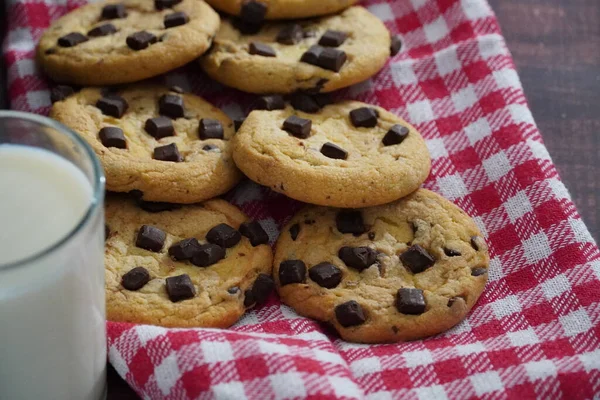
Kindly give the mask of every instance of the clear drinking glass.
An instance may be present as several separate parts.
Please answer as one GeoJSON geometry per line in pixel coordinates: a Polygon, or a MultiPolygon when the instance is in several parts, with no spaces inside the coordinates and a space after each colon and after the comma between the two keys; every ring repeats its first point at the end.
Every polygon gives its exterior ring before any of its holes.
{"type": "Polygon", "coordinates": [[[98,400],[106,397],[106,349],[104,271],[104,216],[103,212],[104,178],[101,167],[91,148],[72,131],[53,120],[33,114],[0,110],[0,244],[0,399],[98,400]],[[61,215],[73,216],[73,223],[68,227],[61,215]],[[20,257],[18,251],[27,252],[20,257]]]}

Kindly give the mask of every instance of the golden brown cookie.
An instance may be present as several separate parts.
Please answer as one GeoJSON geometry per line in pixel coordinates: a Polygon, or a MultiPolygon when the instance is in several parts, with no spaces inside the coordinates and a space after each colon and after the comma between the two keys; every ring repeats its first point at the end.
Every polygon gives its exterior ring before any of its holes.
{"type": "Polygon", "coordinates": [[[219,26],[220,18],[213,9],[201,0],[124,0],[120,2],[111,0],[85,5],[56,20],[40,39],[37,56],[46,73],[57,82],[85,85],[103,85],[133,82],[164,73],[192,61],[208,49],[219,26]]]}
{"type": "Polygon", "coordinates": [[[201,65],[212,78],[224,84],[250,93],[291,93],[299,90],[321,92],[328,92],[361,82],[375,74],[383,67],[390,55],[390,36],[384,24],[376,17],[361,7],[351,7],[339,14],[318,19],[281,23],[266,23],[256,34],[243,34],[240,30],[247,32],[246,27],[234,24],[228,20],[223,20],[210,52],[201,59],[201,65]]]}
{"type": "Polygon", "coordinates": [[[92,147],[104,166],[108,190],[117,192],[142,191],[144,200],[180,203],[195,203],[218,196],[233,187],[242,176],[232,161],[230,140],[234,134],[233,123],[224,113],[198,96],[173,91],[164,87],[143,84],[133,86],[114,92],[105,92],[97,88],[87,88],[53,105],[50,116],[79,133],[92,147]]]}
{"type": "Polygon", "coordinates": [[[198,205],[181,206],[153,213],[140,209],[133,200],[122,195],[112,195],[106,199],[106,214],[107,234],[105,255],[107,316],[108,320],[149,324],[171,327],[228,327],[237,321],[248,308],[265,301],[273,287],[271,275],[272,253],[268,243],[268,236],[256,222],[248,223],[247,218],[239,209],[222,200],[211,200],[198,205]]]}
{"type": "Polygon", "coordinates": [[[411,340],[443,332],[463,320],[483,291],[487,278],[489,259],[486,244],[473,220],[456,206],[435,193],[421,189],[398,201],[381,206],[355,210],[343,210],[320,207],[310,207],[298,213],[282,231],[277,243],[274,261],[274,274],[276,285],[283,302],[294,308],[299,314],[332,324],[344,340],[368,343],[393,342],[411,340]]]}
{"type": "MultiPolygon", "coordinates": [[[[363,207],[387,203],[406,195],[417,189],[428,175],[430,167],[430,157],[424,141],[416,129],[400,118],[381,108],[354,101],[346,101],[316,109],[321,97],[313,98],[301,95],[292,97],[292,103],[297,109],[289,106],[279,110],[256,110],[250,113],[233,140],[234,159],[239,168],[251,179],[276,191],[298,200],[313,204],[340,207],[363,207]]],[[[282,102],[270,102],[270,108],[283,106],[282,102]]]]}
{"type": "Polygon", "coordinates": [[[296,19],[319,16],[338,12],[350,6],[359,0],[206,0],[209,4],[218,9],[227,13],[241,17],[247,22],[252,23],[259,23],[265,19],[269,20],[284,19],[296,19]]]}

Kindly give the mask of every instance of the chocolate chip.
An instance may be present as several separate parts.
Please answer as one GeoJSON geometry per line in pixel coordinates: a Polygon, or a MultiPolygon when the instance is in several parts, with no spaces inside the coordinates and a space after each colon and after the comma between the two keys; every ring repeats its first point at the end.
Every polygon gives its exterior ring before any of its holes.
{"type": "Polygon", "coordinates": [[[459,251],[451,249],[445,248],[443,249],[446,256],[451,257],[461,256],[461,254],[459,251]]]}
{"type": "Polygon", "coordinates": [[[115,127],[103,127],[99,132],[99,137],[102,144],[106,147],[114,147],[118,148],[123,149],[127,148],[126,140],[123,132],[121,128],[115,127]]]}
{"type": "Polygon", "coordinates": [[[86,36],[80,33],[76,32],[73,32],[59,38],[57,42],[59,46],[64,47],[72,47],[89,40],[86,36]]]}
{"type": "Polygon", "coordinates": [[[255,24],[238,19],[234,19],[233,24],[235,28],[239,30],[242,34],[246,34],[250,35],[258,33],[261,29],[262,28],[262,24],[255,24]]]}
{"type": "Polygon", "coordinates": [[[333,101],[331,97],[328,93],[318,93],[313,96],[313,97],[319,106],[322,108],[328,105],[333,104],[333,101]]]}
{"type": "Polygon", "coordinates": [[[290,102],[293,108],[307,113],[315,113],[319,111],[321,107],[314,98],[306,94],[302,93],[297,93],[292,95],[290,102]]]}
{"type": "Polygon", "coordinates": [[[173,119],[184,117],[185,111],[183,98],[181,96],[169,94],[165,94],[159,98],[159,114],[164,115],[173,119]]]}
{"type": "Polygon", "coordinates": [[[165,28],[169,28],[178,26],[183,25],[189,22],[189,18],[185,12],[176,12],[171,14],[165,15],[164,20],[164,24],[165,28]]]}
{"type": "Polygon", "coordinates": [[[332,143],[328,142],[322,145],[321,150],[320,150],[323,155],[329,158],[336,159],[341,159],[343,160],[347,159],[348,153],[340,147],[332,143]]]}
{"type": "Polygon", "coordinates": [[[480,247],[479,243],[481,239],[479,236],[472,236],[470,239],[470,241],[471,245],[474,250],[479,251],[481,247],[480,247]]]}
{"type": "Polygon", "coordinates": [[[108,23],[101,25],[94,28],[89,31],[88,31],[87,35],[91,37],[97,37],[106,36],[113,33],[117,32],[117,30],[115,26],[111,23],[108,23]]]}
{"type": "Polygon", "coordinates": [[[345,41],[348,36],[345,32],[333,30],[327,30],[322,36],[319,41],[318,44],[322,46],[337,47],[341,45],[345,41]]]}
{"type": "Polygon", "coordinates": [[[374,240],[376,235],[375,232],[369,232],[368,235],[369,240],[374,240]]]}
{"type": "Polygon", "coordinates": [[[390,48],[391,56],[395,56],[400,50],[402,46],[402,42],[400,36],[398,35],[393,35],[391,38],[391,46],[390,48]]]}
{"type": "Polygon", "coordinates": [[[151,213],[155,213],[174,210],[179,209],[182,207],[180,204],[169,203],[165,202],[154,202],[146,201],[139,199],[137,201],[139,207],[143,210],[151,213]]]}
{"type": "Polygon", "coordinates": [[[59,85],[52,88],[50,95],[51,102],[53,103],[64,100],[65,99],[71,95],[75,93],[75,91],[72,87],[64,85],[59,85]]]}
{"type": "Polygon", "coordinates": [[[265,16],[267,12],[267,5],[257,1],[251,0],[245,1],[242,5],[240,15],[240,19],[248,23],[256,25],[261,24],[264,20],[265,16]]]}
{"type": "Polygon", "coordinates": [[[140,31],[129,35],[126,39],[126,43],[128,47],[134,50],[142,50],[146,48],[151,44],[156,43],[158,40],[156,36],[146,31],[140,31]]]}
{"type": "Polygon", "coordinates": [[[178,86],[174,85],[169,88],[170,91],[180,94],[183,94],[185,92],[184,89],[178,86]]]}
{"type": "Polygon", "coordinates": [[[178,261],[187,260],[191,259],[198,251],[200,247],[199,241],[195,238],[188,238],[174,244],[168,249],[168,253],[173,259],[178,261]]]}
{"type": "Polygon", "coordinates": [[[390,128],[390,129],[386,134],[382,140],[383,145],[386,146],[394,145],[402,143],[409,133],[409,129],[408,128],[398,124],[396,124],[390,128]]]}
{"type": "Polygon", "coordinates": [[[202,118],[199,123],[199,138],[203,140],[208,139],[224,139],[224,134],[223,127],[220,121],[216,120],[217,119],[202,118]]]}
{"type": "Polygon", "coordinates": [[[101,13],[101,19],[115,19],[126,18],[127,14],[124,4],[109,4],[104,6],[101,13]]]}
{"type": "Polygon", "coordinates": [[[430,267],[435,263],[435,259],[423,248],[419,245],[413,245],[407,250],[399,256],[402,263],[414,273],[419,273],[430,267]]]}
{"type": "Polygon", "coordinates": [[[375,263],[377,258],[378,253],[374,250],[370,248],[366,247],[353,247],[345,246],[339,249],[338,256],[348,267],[351,267],[357,269],[361,271],[369,267],[375,263]]]}
{"type": "Polygon", "coordinates": [[[55,54],[57,53],[57,49],[53,47],[48,49],[44,52],[47,55],[55,54]]]}
{"type": "Polygon", "coordinates": [[[115,94],[110,94],[106,96],[99,99],[96,103],[96,107],[100,109],[103,114],[117,118],[121,118],[128,108],[128,104],[126,100],[119,96],[115,94]]]}
{"type": "Polygon", "coordinates": [[[319,57],[322,52],[325,49],[322,47],[317,45],[312,45],[306,52],[305,51],[301,57],[300,61],[303,62],[317,66],[319,66],[319,57]]]}
{"type": "Polygon", "coordinates": [[[166,233],[163,231],[153,226],[147,225],[143,225],[140,229],[137,236],[136,242],[136,246],[140,248],[155,252],[159,252],[162,250],[166,237],[166,233]]]}
{"type": "Polygon", "coordinates": [[[352,300],[341,304],[335,307],[334,311],[337,319],[340,325],[344,327],[349,327],[359,325],[367,321],[362,308],[356,301],[352,300]]]}
{"type": "Polygon", "coordinates": [[[156,10],[162,10],[167,8],[171,8],[175,5],[180,3],[183,0],[154,0],[154,5],[156,10]]]}
{"type": "Polygon", "coordinates": [[[220,151],[219,147],[213,144],[205,144],[202,149],[206,151],[220,151]]]}
{"type": "Polygon", "coordinates": [[[256,300],[251,288],[249,289],[247,289],[244,293],[244,305],[245,307],[249,307],[255,304],[256,302],[256,300]]]}
{"type": "Polygon", "coordinates": [[[173,302],[177,302],[183,300],[192,298],[195,296],[196,292],[195,288],[190,278],[187,274],[177,275],[179,276],[170,277],[166,278],[166,288],[169,298],[173,302]]]}
{"type": "Polygon", "coordinates": [[[265,302],[274,288],[274,282],[273,278],[269,275],[263,274],[259,274],[253,285],[252,290],[255,300],[257,304],[261,304],[265,302]]]}
{"type": "Polygon", "coordinates": [[[265,110],[272,111],[270,110],[285,109],[285,103],[283,97],[280,95],[270,95],[264,96],[259,98],[257,102],[255,107],[256,109],[265,110]]]}
{"type": "Polygon", "coordinates": [[[319,285],[326,288],[330,289],[336,287],[341,281],[342,277],[342,273],[340,269],[334,265],[326,262],[323,262],[316,265],[309,269],[309,275],[311,279],[319,285]]]}
{"type": "Polygon", "coordinates": [[[266,57],[276,57],[276,53],[274,49],[270,46],[260,42],[251,42],[249,45],[249,54],[254,55],[258,55],[266,57]]]}
{"type": "Polygon", "coordinates": [[[464,298],[463,298],[459,296],[458,297],[454,297],[449,299],[447,303],[447,307],[451,307],[455,304],[458,299],[463,299],[464,302],[464,298]]]}
{"type": "Polygon", "coordinates": [[[135,267],[122,276],[121,284],[125,289],[129,290],[134,291],[138,290],[144,286],[148,283],[150,279],[150,275],[147,269],[143,267],[135,267]]]}
{"type": "Polygon", "coordinates": [[[378,117],[374,109],[369,107],[361,107],[351,111],[349,115],[352,123],[356,127],[374,127],[377,125],[378,117]]]}
{"type": "Polygon", "coordinates": [[[423,294],[423,290],[414,288],[400,288],[397,293],[396,303],[396,307],[400,313],[406,314],[415,315],[421,314],[425,312],[426,306],[425,300],[423,294]]]}
{"type": "Polygon", "coordinates": [[[209,230],[206,236],[206,240],[211,243],[216,244],[220,246],[225,248],[229,248],[235,246],[241,239],[241,234],[236,230],[230,226],[224,223],[222,223],[209,230]]]}
{"type": "Polygon", "coordinates": [[[311,132],[312,122],[311,120],[305,119],[292,115],[285,120],[283,124],[283,130],[289,133],[298,138],[304,139],[309,137],[311,132]]]}
{"type": "Polygon", "coordinates": [[[216,263],[225,258],[226,250],[222,247],[218,245],[209,243],[207,244],[201,245],[191,259],[192,264],[201,267],[207,267],[216,263]]]}
{"type": "Polygon", "coordinates": [[[487,273],[487,269],[485,268],[473,268],[471,272],[471,275],[474,276],[479,276],[487,273]]]}
{"type": "Polygon", "coordinates": [[[153,137],[158,140],[165,137],[173,136],[175,132],[171,119],[162,116],[158,117],[147,119],[145,125],[145,130],[153,137]]]}
{"type": "Polygon", "coordinates": [[[245,222],[240,225],[239,232],[250,240],[252,246],[254,247],[259,245],[269,243],[269,237],[258,221],[252,221],[250,222],[245,222]]]}
{"type": "Polygon", "coordinates": [[[346,61],[347,60],[347,56],[345,52],[334,48],[324,48],[319,55],[318,60],[318,65],[322,68],[336,72],[338,72],[346,61]]]}
{"type": "Polygon", "coordinates": [[[306,276],[306,266],[304,262],[300,260],[287,260],[280,263],[278,276],[281,287],[288,284],[299,283],[305,282],[306,276]]]}
{"type": "Polygon", "coordinates": [[[301,26],[297,24],[290,24],[283,27],[279,32],[276,37],[276,41],[283,44],[291,45],[297,43],[303,39],[303,30],[301,26]]]}
{"type": "Polygon", "coordinates": [[[233,287],[232,287],[228,289],[227,290],[228,293],[233,295],[234,294],[238,293],[240,290],[240,288],[236,286],[235,286],[233,287]]]}
{"type": "Polygon", "coordinates": [[[105,240],[107,240],[109,238],[110,234],[110,229],[108,225],[106,223],[105,225],[105,240]]]}
{"type": "Polygon", "coordinates": [[[300,226],[297,222],[296,224],[292,225],[289,230],[291,238],[294,242],[297,238],[300,230],[300,226]]]}
{"type": "Polygon", "coordinates": [[[242,125],[246,118],[244,117],[240,118],[238,118],[234,119],[234,127],[236,133],[242,125]]]}
{"type": "Polygon", "coordinates": [[[345,210],[339,212],[336,216],[336,226],[339,232],[344,233],[350,233],[355,235],[359,235],[363,234],[367,230],[364,224],[361,212],[359,211],[345,210]]]}

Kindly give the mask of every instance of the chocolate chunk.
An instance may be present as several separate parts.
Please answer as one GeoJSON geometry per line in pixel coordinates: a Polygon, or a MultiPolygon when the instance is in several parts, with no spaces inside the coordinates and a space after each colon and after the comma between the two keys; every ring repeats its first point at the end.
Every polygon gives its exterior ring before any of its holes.
{"type": "Polygon", "coordinates": [[[378,121],[378,117],[375,110],[369,107],[361,107],[351,111],[349,115],[352,123],[356,127],[375,127],[378,121]]]}
{"type": "Polygon", "coordinates": [[[180,94],[183,94],[185,92],[184,89],[178,86],[174,85],[169,88],[170,91],[180,94]]]}
{"type": "Polygon", "coordinates": [[[106,96],[99,99],[96,103],[96,107],[100,109],[103,114],[117,118],[121,118],[128,108],[128,104],[125,99],[115,94],[110,94],[106,96]]]}
{"type": "Polygon", "coordinates": [[[319,57],[322,52],[323,52],[324,48],[320,46],[316,45],[312,45],[306,52],[305,51],[301,57],[300,61],[303,62],[314,65],[319,66],[319,57]]]}
{"type": "Polygon", "coordinates": [[[213,144],[205,144],[202,149],[206,151],[220,151],[219,147],[213,144]]]}
{"type": "Polygon", "coordinates": [[[461,253],[458,251],[452,249],[444,248],[444,252],[446,256],[451,257],[461,256],[461,253]]]}
{"type": "Polygon", "coordinates": [[[408,128],[398,124],[396,124],[390,128],[390,129],[386,134],[382,140],[383,145],[386,146],[394,145],[402,143],[409,133],[409,129],[408,128]]]}
{"type": "Polygon", "coordinates": [[[215,119],[202,118],[199,123],[199,138],[203,140],[208,139],[224,139],[224,131],[221,122],[215,119]]]}
{"type": "Polygon", "coordinates": [[[352,300],[341,304],[335,307],[334,311],[337,319],[340,325],[344,327],[349,327],[359,325],[367,321],[362,308],[356,301],[352,300]]]}
{"type": "Polygon", "coordinates": [[[175,5],[180,3],[183,0],[154,0],[154,5],[156,10],[162,10],[167,8],[171,8],[175,5]]]}
{"type": "Polygon", "coordinates": [[[430,267],[435,263],[435,259],[423,248],[419,245],[413,245],[407,250],[399,256],[402,263],[414,273],[419,273],[430,267]]]}
{"type": "Polygon", "coordinates": [[[242,125],[246,118],[244,117],[240,118],[238,118],[234,119],[234,127],[236,133],[242,125]]]}
{"type": "Polygon", "coordinates": [[[181,96],[169,94],[165,94],[159,98],[159,114],[166,116],[173,119],[184,117],[185,111],[183,98],[181,96]]]}
{"type": "Polygon", "coordinates": [[[254,247],[263,244],[267,244],[269,241],[269,237],[258,221],[253,221],[249,222],[245,222],[240,225],[239,232],[250,240],[252,246],[254,247]]]}
{"type": "Polygon", "coordinates": [[[319,41],[318,44],[322,46],[337,47],[341,45],[345,41],[348,36],[345,32],[333,30],[327,30],[322,36],[319,41]]]}
{"type": "Polygon", "coordinates": [[[255,24],[238,19],[234,19],[233,24],[235,28],[239,30],[242,34],[245,34],[250,35],[258,33],[261,29],[262,28],[262,24],[255,24]]]}
{"type": "Polygon", "coordinates": [[[101,13],[101,19],[115,19],[126,18],[127,14],[124,4],[109,4],[104,6],[101,13]]]}
{"type": "Polygon", "coordinates": [[[169,298],[173,302],[177,302],[183,300],[192,298],[195,296],[196,292],[195,288],[190,278],[187,274],[177,275],[179,276],[170,277],[166,278],[166,288],[169,298]]]}
{"type": "Polygon", "coordinates": [[[200,245],[196,238],[188,238],[174,244],[168,249],[168,253],[173,259],[179,261],[192,259],[191,258],[199,251],[200,245]]]}
{"type": "Polygon", "coordinates": [[[292,45],[302,40],[304,36],[303,34],[303,30],[301,26],[297,24],[289,24],[282,28],[277,35],[276,41],[283,44],[292,45]]]}
{"type": "Polygon", "coordinates": [[[332,143],[328,142],[323,145],[321,149],[321,153],[325,156],[329,158],[336,159],[343,159],[343,160],[347,159],[348,153],[340,147],[332,143]]]}
{"type": "Polygon", "coordinates": [[[313,96],[313,97],[317,103],[321,108],[334,103],[331,97],[328,93],[318,93],[313,96]]]}
{"type": "Polygon", "coordinates": [[[369,232],[368,235],[369,240],[374,240],[376,235],[375,232],[369,232]]]}
{"type": "Polygon", "coordinates": [[[360,211],[345,210],[339,212],[336,216],[336,226],[339,232],[344,233],[350,233],[356,235],[360,235],[367,231],[363,221],[362,215],[360,211]]]}
{"type": "Polygon", "coordinates": [[[391,46],[390,48],[391,56],[395,56],[400,50],[402,46],[402,42],[400,36],[398,35],[393,35],[391,38],[391,46]]]}
{"type": "Polygon", "coordinates": [[[73,32],[59,38],[57,42],[59,46],[64,47],[72,47],[89,40],[86,36],[80,33],[76,32],[73,32]]]}
{"type": "Polygon", "coordinates": [[[245,22],[255,25],[260,25],[264,20],[265,16],[267,12],[267,5],[258,1],[251,0],[245,1],[242,5],[240,15],[240,19],[245,22]]]}
{"type": "Polygon", "coordinates": [[[164,24],[165,28],[169,28],[178,26],[183,25],[189,22],[189,18],[187,14],[184,12],[176,12],[171,14],[165,15],[164,20],[164,24]]]}
{"type": "Polygon", "coordinates": [[[144,286],[148,283],[150,279],[150,275],[147,269],[143,267],[135,267],[122,276],[121,284],[125,289],[129,290],[134,291],[138,290],[144,286]]]}
{"type": "Polygon", "coordinates": [[[225,248],[229,248],[235,246],[241,239],[241,234],[236,230],[230,226],[224,223],[222,223],[209,230],[206,236],[206,240],[211,243],[216,244],[220,246],[225,248]]]}
{"type": "Polygon", "coordinates": [[[361,271],[369,267],[375,263],[377,258],[378,253],[374,250],[370,248],[366,247],[353,247],[345,246],[339,249],[338,256],[348,267],[351,267],[357,269],[361,271]]]}
{"type": "Polygon", "coordinates": [[[318,65],[322,68],[336,72],[339,72],[341,68],[346,61],[347,60],[347,56],[345,52],[334,48],[324,48],[319,55],[318,60],[318,65]]]}
{"type": "Polygon", "coordinates": [[[460,296],[456,297],[454,297],[449,299],[447,303],[447,307],[451,307],[455,304],[458,299],[463,299],[464,302],[464,298],[463,298],[460,296]]]}
{"type": "Polygon", "coordinates": [[[244,293],[244,306],[247,307],[253,306],[256,302],[256,300],[251,288],[249,289],[247,289],[244,293]]]}
{"type": "Polygon", "coordinates": [[[270,46],[260,42],[251,42],[249,45],[249,54],[254,55],[258,55],[266,57],[276,57],[276,53],[274,49],[270,46]]]}
{"type": "Polygon", "coordinates": [[[405,314],[416,315],[421,314],[425,312],[426,306],[425,300],[423,294],[423,290],[414,288],[402,288],[397,291],[396,306],[399,312],[405,314]]]}
{"type": "Polygon", "coordinates": [[[126,140],[123,132],[121,128],[115,127],[103,127],[99,132],[99,137],[102,144],[106,147],[114,147],[118,148],[123,149],[127,148],[126,140]]]}
{"type": "Polygon", "coordinates": [[[218,262],[224,258],[226,254],[226,250],[222,247],[218,245],[209,243],[200,246],[191,259],[192,264],[201,267],[207,267],[212,265],[218,262]]]}
{"type": "Polygon", "coordinates": [[[312,122],[311,120],[305,119],[292,115],[285,120],[283,124],[283,130],[291,134],[296,137],[304,139],[309,137],[311,132],[312,122]]]}
{"type": "Polygon", "coordinates": [[[297,222],[296,224],[292,225],[289,230],[292,240],[295,241],[297,238],[300,230],[300,226],[297,222]]]}
{"type": "Polygon", "coordinates": [[[47,49],[44,53],[48,55],[55,54],[57,53],[57,49],[53,47],[48,49],[47,49]]]}
{"type": "Polygon", "coordinates": [[[159,252],[162,250],[166,237],[166,233],[163,231],[153,226],[147,225],[143,225],[138,232],[136,242],[136,246],[140,248],[155,252],[159,252]]]}
{"type": "Polygon", "coordinates": [[[473,268],[471,272],[471,275],[474,276],[479,276],[487,273],[487,269],[485,268],[473,268]]]}
{"type": "Polygon", "coordinates": [[[285,109],[285,103],[283,97],[280,95],[270,95],[266,96],[260,97],[255,106],[256,109],[265,110],[272,111],[270,110],[285,109]]]}
{"type": "Polygon", "coordinates": [[[232,287],[228,289],[227,290],[228,293],[234,295],[232,294],[237,294],[240,290],[240,288],[236,286],[235,286],[233,287],[232,287]]]}
{"type": "Polygon", "coordinates": [[[158,117],[147,119],[145,125],[145,130],[153,137],[158,140],[165,137],[172,136],[176,133],[175,132],[171,119],[162,116],[158,117]]]}
{"type": "Polygon", "coordinates": [[[71,86],[61,85],[59,85],[52,88],[50,95],[51,102],[53,103],[64,100],[65,99],[76,92],[75,91],[71,86]]]}
{"type": "Polygon", "coordinates": [[[342,273],[340,269],[334,265],[326,262],[323,262],[316,265],[309,269],[309,275],[311,279],[319,285],[326,288],[330,289],[335,287],[341,282],[342,278],[342,273]]]}
{"type": "Polygon", "coordinates": [[[108,23],[101,25],[94,28],[89,31],[88,31],[87,35],[91,37],[97,37],[106,36],[114,33],[118,31],[117,30],[115,26],[111,23],[108,23]]]}
{"type": "Polygon", "coordinates": [[[290,102],[293,108],[307,113],[315,113],[319,111],[321,107],[314,98],[306,94],[302,93],[297,93],[292,95],[290,102]]]}
{"type": "Polygon", "coordinates": [[[472,236],[470,240],[471,245],[474,250],[479,251],[480,249],[481,248],[479,243],[480,243],[481,238],[478,236],[472,236]]]}
{"type": "Polygon", "coordinates": [[[169,203],[165,202],[154,202],[146,201],[139,199],[137,201],[138,206],[143,210],[152,213],[156,213],[166,211],[170,211],[182,208],[180,204],[169,203]]]}
{"type": "Polygon", "coordinates": [[[270,275],[263,274],[259,274],[253,285],[252,290],[256,304],[261,304],[265,302],[274,288],[274,281],[270,275]]]}
{"type": "Polygon", "coordinates": [[[109,238],[110,234],[110,229],[108,225],[106,223],[105,225],[105,240],[107,240],[109,238]]]}
{"type": "Polygon", "coordinates": [[[279,271],[278,275],[280,284],[282,286],[289,284],[297,283],[301,283],[305,282],[306,276],[306,266],[304,262],[300,260],[286,260],[281,263],[279,267],[279,271]]]}
{"type": "Polygon", "coordinates": [[[129,35],[126,39],[126,43],[128,47],[134,50],[142,50],[146,48],[151,44],[156,43],[158,40],[156,36],[146,31],[140,31],[129,35]]]}

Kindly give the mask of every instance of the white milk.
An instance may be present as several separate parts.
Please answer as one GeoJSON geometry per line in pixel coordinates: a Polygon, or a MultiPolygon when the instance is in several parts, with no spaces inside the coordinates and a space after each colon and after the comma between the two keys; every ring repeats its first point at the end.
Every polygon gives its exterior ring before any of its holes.
{"type": "Polygon", "coordinates": [[[104,395],[106,355],[103,254],[104,238],[103,212],[101,207],[71,239],[50,253],[15,267],[1,267],[47,250],[70,234],[82,220],[92,201],[92,187],[82,172],[68,161],[48,151],[13,145],[0,145],[0,400],[40,399],[59,400],[98,400],[104,395]]]}

